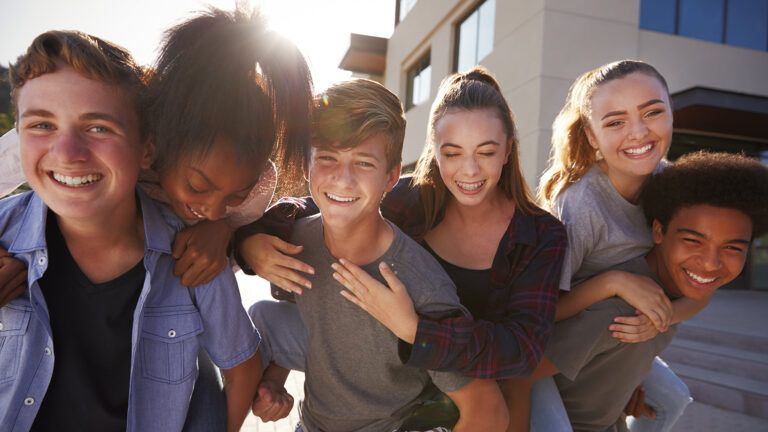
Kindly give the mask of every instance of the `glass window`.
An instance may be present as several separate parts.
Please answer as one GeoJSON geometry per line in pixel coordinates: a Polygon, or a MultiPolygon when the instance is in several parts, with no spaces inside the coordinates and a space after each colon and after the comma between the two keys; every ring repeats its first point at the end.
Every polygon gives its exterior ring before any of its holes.
{"type": "Polygon", "coordinates": [[[398,17],[397,23],[401,22],[415,5],[418,0],[398,0],[398,17]]]}
{"type": "Polygon", "coordinates": [[[768,49],[768,0],[728,0],[727,4],[726,43],[732,45],[756,49],[764,50],[768,49]]]}
{"type": "Polygon", "coordinates": [[[431,82],[431,72],[430,53],[428,53],[408,71],[407,76],[406,103],[406,110],[407,110],[429,99],[431,82]]]}
{"type": "Polygon", "coordinates": [[[655,31],[674,34],[676,31],[677,6],[675,1],[665,0],[644,0],[641,2],[640,15],[640,26],[641,28],[655,31]]]}
{"type": "Polygon", "coordinates": [[[723,42],[724,13],[724,0],[680,0],[679,7],[679,22],[678,33],[682,35],[714,42],[723,42]]]}
{"type": "Polygon", "coordinates": [[[463,71],[468,69],[475,65],[493,50],[493,43],[495,20],[495,0],[487,0],[482,3],[460,23],[457,29],[457,47],[456,70],[463,71]]]}

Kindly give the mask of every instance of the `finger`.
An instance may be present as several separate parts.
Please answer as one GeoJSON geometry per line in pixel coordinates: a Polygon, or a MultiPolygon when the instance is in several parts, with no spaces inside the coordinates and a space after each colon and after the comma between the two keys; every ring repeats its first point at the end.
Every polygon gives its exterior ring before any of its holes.
{"type": "Polygon", "coordinates": [[[196,282],[196,281],[200,280],[200,276],[203,272],[205,270],[205,266],[198,264],[194,264],[188,268],[181,277],[181,281],[184,286],[189,287],[194,287],[196,282]]]}
{"type": "Polygon", "coordinates": [[[302,287],[296,284],[292,281],[275,274],[267,275],[261,276],[272,284],[285,291],[296,294],[301,295],[303,292],[302,287]]]}
{"type": "Polygon", "coordinates": [[[614,318],[614,323],[620,324],[633,325],[642,325],[646,319],[641,316],[619,316],[614,318]]]}
{"type": "Polygon", "coordinates": [[[284,418],[288,416],[293,407],[294,401],[293,397],[289,394],[285,394],[283,399],[282,408],[279,414],[279,418],[284,418]]]}
{"type": "Polygon", "coordinates": [[[346,282],[345,285],[348,289],[352,290],[358,297],[368,293],[368,288],[365,283],[371,284],[370,280],[364,282],[360,280],[357,273],[353,273],[352,267],[355,265],[345,260],[340,260],[341,264],[333,263],[332,267],[339,276],[346,282]],[[345,262],[348,265],[344,265],[345,262]]]}
{"type": "Polygon", "coordinates": [[[391,268],[384,262],[379,263],[379,269],[382,275],[386,281],[388,285],[393,291],[400,292],[405,290],[405,287],[399,279],[391,268]]]}
{"type": "Polygon", "coordinates": [[[285,254],[294,255],[300,253],[303,249],[303,245],[295,245],[291,243],[284,241],[277,237],[272,236],[272,243],[275,248],[279,251],[285,254]]]}
{"type": "Polygon", "coordinates": [[[11,290],[5,293],[0,293],[0,307],[4,306],[14,299],[22,295],[26,289],[26,284],[22,284],[11,290]]]}
{"type": "Polygon", "coordinates": [[[347,270],[354,276],[352,280],[354,283],[358,283],[362,286],[367,289],[366,287],[380,283],[360,267],[351,262],[343,258],[339,260],[341,264],[347,270]]]}
{"type": "Polygon", "coordinates": [[[303,276],[294,268],[278,265],[273,268],[271,272],[272,273],[286,279],[290,280],[296,284],[307,288],[311,288],[311,282],[303,276]]]}
{"type": "Polygon", "coordinates": [[[353,284],[348,280],[341,274],[338,272],[334,272],[332,275],[334,279],[338,281],[343,286],[353,294],[356,296],[359,296],[359,293],[354,284],[353,284]]]}
{"type": "Polygon", "coordinates": [[[309,274],[314,274],[314,268],[299,259],[284,254],[280,254],[275,260],[275,265],[277,265],[297,271],[309,274]]]}
{"type": "Polygon", "coordinates": [[[355,304],[359,307],[367,312],[368,310],[365,304],[352,294],[348,291],[340,291],[340,294],[346,299],[355,304]]]}

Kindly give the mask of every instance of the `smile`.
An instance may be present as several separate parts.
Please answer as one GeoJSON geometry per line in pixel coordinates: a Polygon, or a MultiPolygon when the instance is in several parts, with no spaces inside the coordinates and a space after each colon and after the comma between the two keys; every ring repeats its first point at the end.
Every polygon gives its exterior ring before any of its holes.
{"type": "Polygon", "coordinates": [[[58,183],[71,187],[83,187],[88,185],[99,181],[103,177],[99,174],[91,174],[83,176],[68,176],[54,172],[53,171],[52,176],[58,183]]]}
{"type": "Polygon", "coordinates": [[[473,182],[469,183],[467,182],[455,181],[456,185],[461,189],[472,192],[478,190],[483,187],[486,182],[486,180],[482,180],[482,181],[473,182]]]}
{"type": "Polygon", "coordinates": [[[641,147],[632,148],[623,150],[624,153],[635,156],[642,155],[652,150],[654,146],[654,145],[650,143],[641,147]]]}
{"type": "Polygon", "coordinates": [[[335,202],[344,203],[351,203],[356,201],[359,200],[359,197],[345,197],[337,195],[330,193],[324,193],[325,196],[330,200],[335,202]]]}
{"type": "Polygon", "coordinates": [[[696,282],[703,284],[708,284],[714,282],[717,278],[718,277],[707,278],[697,275],[693,273],[686,269],[684,269],[686,275],[696,282]]]}
{"type": "Polygon", "coordinates": [[[187,210],[199,219],[205,219],[205,216],[202,214],[194,210],[191,206],[187,205],[186,206],[187,210]]]}

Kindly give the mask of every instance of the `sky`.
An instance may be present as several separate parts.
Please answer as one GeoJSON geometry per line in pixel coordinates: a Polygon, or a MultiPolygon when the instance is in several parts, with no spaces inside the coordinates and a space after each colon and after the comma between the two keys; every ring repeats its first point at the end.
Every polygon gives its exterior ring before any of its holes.
{"type": "MultiPolygon", "coordinates": [[[[0,64],[6,66],[24,52],[35,36],[47,30],[60,29],[77,29],[117,43],[129,49],[141,64],[151,64],[154,60],[163,31],[196,11],[204,10],[208,4],[225,9],[235,8],[236,0],[0,0],[0,64]]],[[[394,26],[395,0],[251,0],[250,4],[260,6],[270,19],[270,25],[295,43],[307,58],[312,70],[316,90],[322,90],[333,82],[349,77],[349,72],[338,70],[338,64],[349,46],[349,33],[361,33],[384,37],[390,37],[394,26]]]]}

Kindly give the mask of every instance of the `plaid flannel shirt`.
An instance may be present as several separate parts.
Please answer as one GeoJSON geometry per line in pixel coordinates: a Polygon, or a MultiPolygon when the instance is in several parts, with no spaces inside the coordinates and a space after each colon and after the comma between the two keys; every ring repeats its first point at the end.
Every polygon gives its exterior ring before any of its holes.
{"type": "MultiPolygon", "coordinates": [[[[475,318],[455,317],[437,321],[419,318],[415,342],[412,346],[400,340],[400,357],[409,366],[433,370],[455,371],[478,378],[504,378],[529,375],[537,366],[552,331],[558,294],[558,286],[567,243],[566,230],[557,219],[545,212],[539,215],[526,215],[521,212],[516,212],[500,242],[491,270],[491,296],[484,311],[470,311],[475,318]]],[[[410,185],[411,177],[403,177],[382,202],[381,213],[412,237],[424,232],[425,221],[419,190],[410,185]]],[[[284,239],[289,239],[294,220],[318,212],[311,198],[281,200],[258,221],[242,228],[236,234],[236,241],[257,233],[269,233],[284,239]]],[[[245,272],[250,271],[239,258],[245,272]]],[[[277,298],[286,298],[278,293],[277,298]]]]}

